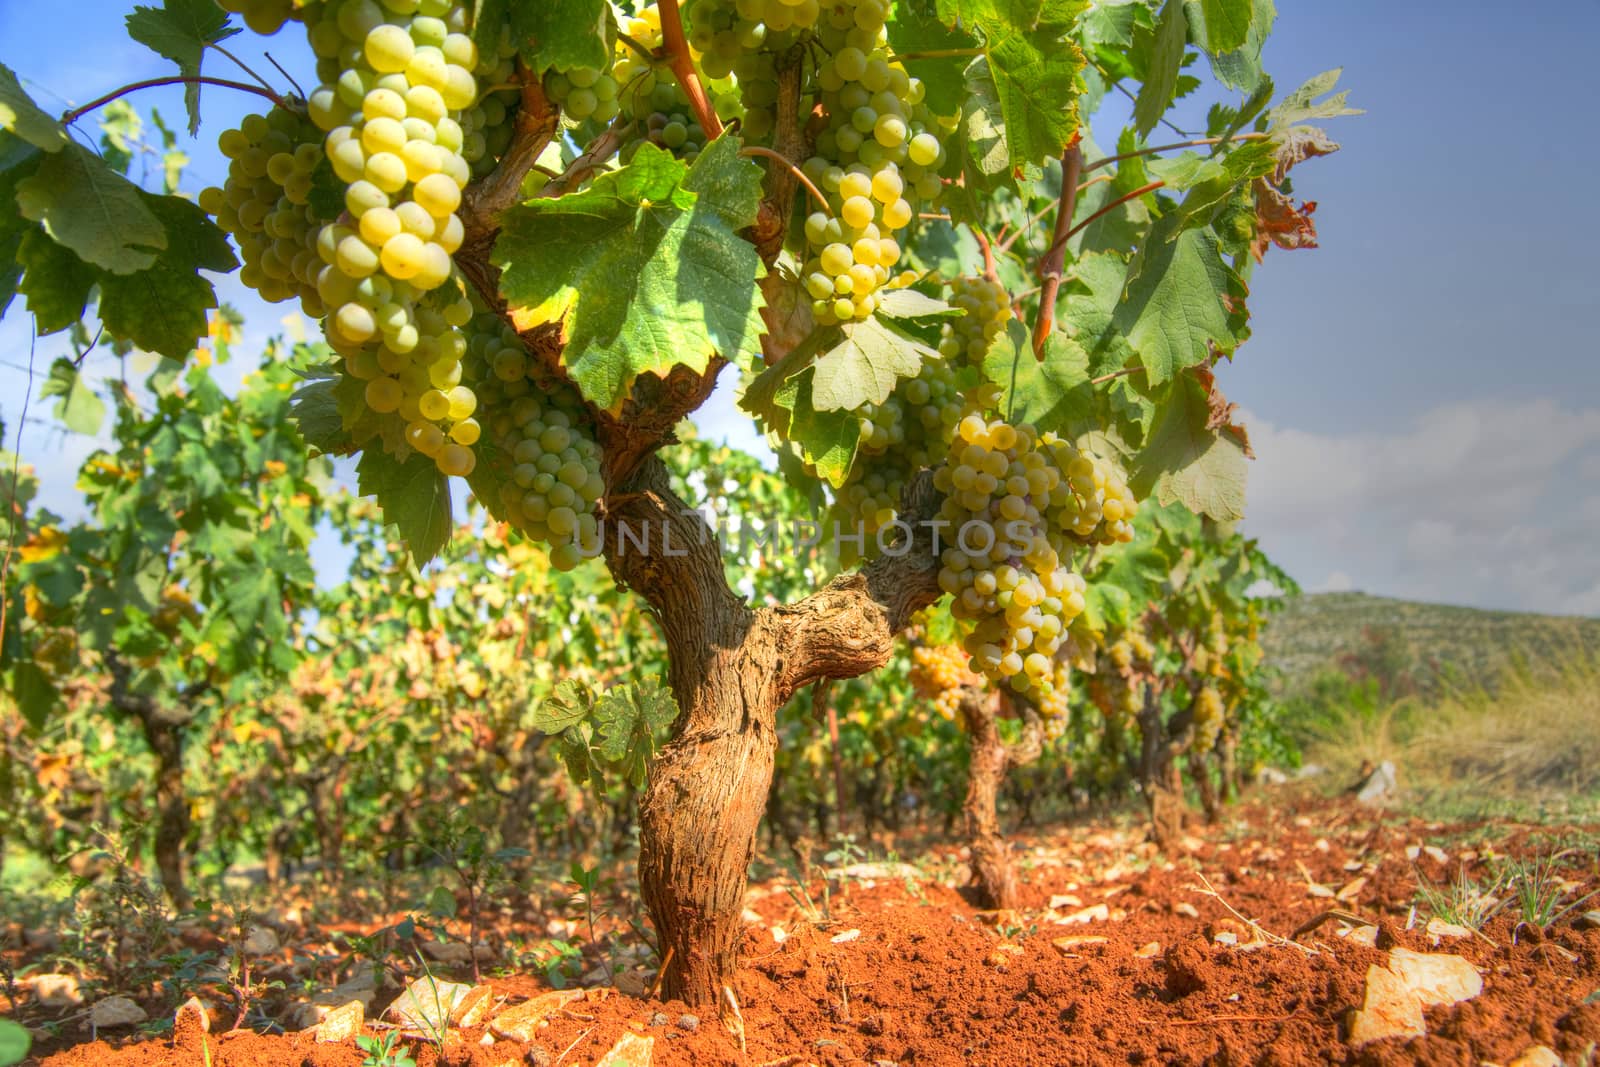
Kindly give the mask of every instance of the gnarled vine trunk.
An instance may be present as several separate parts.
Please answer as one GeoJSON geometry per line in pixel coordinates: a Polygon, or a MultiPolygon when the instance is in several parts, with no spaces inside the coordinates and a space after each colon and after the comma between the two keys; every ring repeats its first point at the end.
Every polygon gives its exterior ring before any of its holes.
{"type": "MultiPolygon", "coordinates": [[[[107,663],[111,676],[110,700],[114,708],[135,718],[156,762],[155,790],[157,813],[153,850],[164,890],[175,909],[186,912],[193,904],[185,879],[184,844],[190,829],[189,809],[183,783],[184,731],[193,713],[189,711],[173,711],[160,707],[151,697],[133,691],[131,671],[115,652],[108,654],[107,663]]],[[[187,693],[184,703],[197,698],[200,690],[187,693]]]]}
{"type": "Polygon", "coordinates": [[[963,807],[966,834],[971,854],[972,885],[980,907],[995,909],[1014,909],[1018,902],[1017,879],[1008,844],[1000,830],[997,804],[998,794],[1010,770],[1034,762],[1042,752],[1043,732],[1039,717],[1030,707],[1023,712],[1025,734],[1017,744],[1007,745],[1000,736],[999,724],[1002,695],[974,687],[963,690],[959,709],[970,747],[968,781],[963,807]]]}
{"type": "MultiPolygon", "coordinates": [[[[617,580],[648,598],[660,618],[668,646],[671,684],[681,709],[672,737],[657,754],[639,807],[641,893],[655,925],[664,962],[662,994],[697,1006],[720,1002],[735,979],[746,878],[772,777],[777,741],[776,714],[798,689],[823,679],[854,677],[884,664],[909,616],[937,597],[936,564],[930,545],[917,538],[901,553],[839,578],[795,604],[753,610],[726,585],[718,541],[699,516],[673,495],[664,465],[648,456],[614,494],[609,520],[649,532],[645,549],[622,537],[606,537],[606,560],[617,580]]],[[[922,478],[914,494],[914,512],[931,510],[932,484],[922,478]]]]}

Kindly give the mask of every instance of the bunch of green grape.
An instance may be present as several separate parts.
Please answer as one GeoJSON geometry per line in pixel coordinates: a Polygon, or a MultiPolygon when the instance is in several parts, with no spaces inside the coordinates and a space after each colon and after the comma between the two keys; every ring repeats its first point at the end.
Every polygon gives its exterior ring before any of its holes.
{"type": "Polygon", "coordinates": [[[880,290],[899,278],[894,271],[901,257],[900,235],[943,189],[937,171],[945,156],[935,119],[924,103],[925,89],[889,53],[884,26],[886,6],[877,0],[835,4],[817,24],[817,39],[829,56],[818,68],[815,87],[820,90],[827,125],[816,138],[816,155],[802,169],[828,198],[827,209],[813,212],[804,223],[808,250],[803,276],[815,318],[823,324],[867,319],[880,306],[880,290]]]}
{"type": "Polygon", "coordinates": [[[901,380],[882,405],[868,404],[859,409],[858,459],[836,496],[830,516],[844,531],[862,530],[870,537],[896,519],[905,484],[920,470],[941,463],[955,428],[963,413],[961,381],[955,370],[941,360],[928,359],[916,377],[901,380]]]}
{"type": "Polygon", "coordinates": [[[965,312],[963,316],[947,321],[943,327],[938,349],[944,357],[953,361],[963,359],[980,366],[994,339],[1002,332],[1013,314],[1010,299],[1002,284],[985,277],[958,277],[951,282],[951,305],[965,312]]]}
{"type": "Polygon", "coordinates": [[[1194,733],[1191,746],[1194,750],[1203,752],[1214,746],[1224,725],[1225,704],[1217,689],[1210,685],[1204,685],[1196,695],[1193,704],[1193,721],[1194,733]]]}
{"type": "MultiPolygon", "coordinates": [[[[288,16],[304,22],[322,83],[306,102],[311,125],[285,118],[254,119],[223,135],[222,148],[234,161],[227,186],[205,194],[208,209],[216,209],[254,268],[243,276],[270,300],[299,296],[308,314],[318,313],[344,373],[363,383],[365,403],[377,415],[397,414],[405,423],[405,440],[449,475],[468,475],[475,463],[477,397],[462,380],[461,361],[473,308],[451,259],[465,236],[457,210],[471,173],[464,116],[478,103],[480,57],[468,29],[470,5],[461,0],[313,0],[284,13],[285,6],[254,2],[229,5],[275,28],[288,16]],[[343,186],[344,212],[336,219],[318,217],[308,204],[321,154],[343,186]]],[[[489,77],[509,71],[509,41],[483,66],[489,77]]],[[[495,117],[487,111],[473,121],[488,124],[495,117]]]]}
{"type": "Polygon", "coordinates": [[[230,162],[224,186],[203,189],[197,201],[237,243],[243,262],[240,279],[271,303],[299,298],[304,315],[318,320],[327,312],[316,287],[323,265],[317,253],[317,237],[328,220],[312,207],[313,173],[323,157],[317,142],[319,135],[304,116],[276,106],[265,115],[247,115],[238,128],[223,132],[218,145],[230,162]]]}
{"type": "Polygon", "coordinates": [[[482,399],[488,433],[497,454],[489,473],[498,481],[500,512],[510,525],[531,539],[549,546],[551,565],[564,572],[600,550],[597,505],[605,491],[600,448],[592,435],[581,399],[569,384],[548,378],[529,356],[519,337],[496,316],[484,313],[472,321],[467,367],[482,399]]]}
{"type": "Polygon", "coordinates": [[[1099,544],[1126,543],[1134,538],[1133,521],[1138,505],[1120,469],[1050,432],[1040,442],[1049,452],[1067,490],[1053,499],[1049,517],[1054,528],[1084,543],[1099,544]]]}
{"type": "Polygon", "coordinates": [[[490,171],[509,147],[515,132],[516,114],[520,101],[520,92],[514,83],[516,48],[508,28],[503,33],[494,57],[481,56],[477,73],[482,90],[476,102],[464,112],[460,120],[463,132],[462,156],[468,161],[473,176],[478,177],[490,171]]]}
{"type": "Polygon", "coordinates": [[[1063,563],[1051,538],[1046,517],[1062,481],[1033,429],[971,414],[962,418],[946,464],[935,473],[935,486],[946,495],[939,515],[949,523],[947,541],[955,543],[941,555],[940,588],[952,595],[951,614],[971,624],[963,643],[975,671],[1023,692],[1048,693],[1055,685],[1057,651],[1062,647],[1068,625],[1085,609],[1084,580],[1063,563]]]}
{"type": "Polygon", "coordinates": [[[932,700],[937,713],[947,720],[954,720],[963,695],[962,689],[982,684],[982,678],[976,675],[968,668],[965,655],[961,649],[953,645],[918,645],[913,648],[910,678],[917,693],[932,700]]]}

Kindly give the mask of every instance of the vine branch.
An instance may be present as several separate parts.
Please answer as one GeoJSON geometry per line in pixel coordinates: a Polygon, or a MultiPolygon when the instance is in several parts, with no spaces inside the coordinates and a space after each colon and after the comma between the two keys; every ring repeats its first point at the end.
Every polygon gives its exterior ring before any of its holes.
{"type": "Polygon", "coordinates": [[[662,28],[671,69],[688,99],[708,142],[723,134],[723,127],[698,77],[684,32],[678,0],[660,0],[659,6],[662,28]]]}
{"type": "Polygon", "coordinates": [[[1075,208],[1082,163],[1081,144],[1075,140],[1062,156],[1062,189],[1051,248],[1046,254],[1041,265],[1041,291],[1040,304],[1035,324],[1033,347],[1036,358],[1042,361],[1046,341],[1054,325],[1055,307],[1063,276],[1067,236],[1070,229],[1075,208]]]}
{"type": "Polygon", "coordinates": [[[1248,133],[1224,137],[1199,138],[1157,146],[1152,146],[1110,156],[1089,163],[1084,169],[1085,174],[1124,160],[1157,154],[1183,148],[1208,146],[1241,141],[1251,141],[1268,139],[1270,135],[1263,133],[1248,133]]]}
{"type": "Polygon", "coordinates": [[[63,125],[68,125],[83,115],[130,93],[148,88],[179,84],[203,84],[229,88],[261,96],[282,107],[288,107],[287,103],[276,91],[252,84],[207,76],[176,75],[144,80],[126,85],[83,105],[65,112],[60,120],[63,125]]]}
{"type": "Polygon", "coordinates": [[[1074,226],[1060,239],[1063,244],[1073,236],[1122,205],[1165,186],[1165,181],[1157,180],[1129,192],[1111,201],[1074,226]]]}

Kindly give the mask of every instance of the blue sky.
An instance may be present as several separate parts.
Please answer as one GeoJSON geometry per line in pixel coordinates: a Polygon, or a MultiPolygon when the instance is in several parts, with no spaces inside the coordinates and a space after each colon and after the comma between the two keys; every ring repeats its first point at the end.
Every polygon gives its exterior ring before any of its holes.
{"type": "MultiPolygon", "coordinates": [[[[1221,376],[1222,388],[1246,411],[1260,459],[1253,465],[1247,530],[1310,589],[1345,589],[1482,606],[1600,615],[1600,347],[1587,312],[1598,305],[1600,224],[1586,197],[1587,177],[1600,170],[1587,76],[1600,32],[1600,5],[1582,0],[1528,4],[1279,0],[1280,16],[1265,57],[1281,91],[1335,65],[1363,115],[1329,124],[1344,151],[1296,171],[1298,195],[1319,201],[1320,250],[1270,254],[1252,279],[1253,338],[1221,376]]],[[[0,56],[47,107],[61,109],[128,81],[168,73],[168,65],[123,36],[120,19],[133,2],[0,0],[0,56]]],[[[23,454],[44,475],[48,499],[69,501],[71,474],[89,446],[32,423],[23,429],[23,454]]],[[[29,348],[27,319],[14,313],[0,325],[0,414],[14,433],[29,348]]],[[[189,146],[196,181],[220,173],[213,137],[257,103],[256,98],[208,89],[201,139],[189,146]]],[[[751,447],[754,431],[723,391],[700,414],[705,430],[751,447]]],[[[286,306],[266,310],[230,281],[223,297],[246,310],[254,337],[277,331],[286,306]]],[[[178,90],[156,90],[138,100],[181,122],[178,90]]],[[[266,46],[298,74],[303,47],[286,35],[266,46]]],[[[44,338],[35,357],[43,368],[65,344],[44,338]]]]}

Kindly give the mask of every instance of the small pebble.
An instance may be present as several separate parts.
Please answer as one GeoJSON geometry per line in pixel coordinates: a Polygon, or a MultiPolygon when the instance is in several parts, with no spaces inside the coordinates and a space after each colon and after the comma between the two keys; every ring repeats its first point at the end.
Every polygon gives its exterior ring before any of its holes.
{"type": "Polygon", "coordinates": [[[692,1014],[683,1014],[677,1019],[676,1026],[680,1029],[690,1032],[695,1032],[700,1024],[698,1017],[692,1014]]]}
{"type": "Polygon", "coordinates": [[[671,1020],[663,1013],[657,1012],[652,1015],[650,1025],[653,1027],[666,1026],[671,1020]]]}

